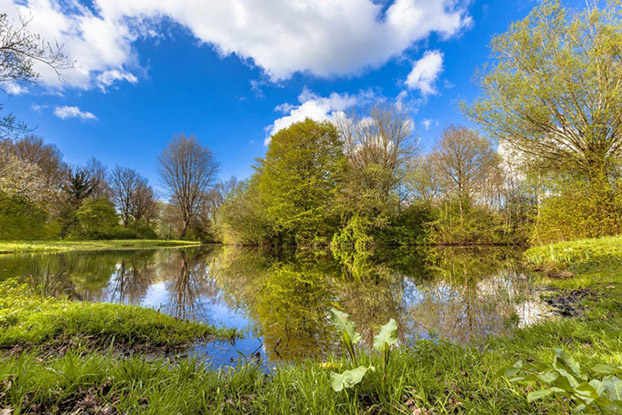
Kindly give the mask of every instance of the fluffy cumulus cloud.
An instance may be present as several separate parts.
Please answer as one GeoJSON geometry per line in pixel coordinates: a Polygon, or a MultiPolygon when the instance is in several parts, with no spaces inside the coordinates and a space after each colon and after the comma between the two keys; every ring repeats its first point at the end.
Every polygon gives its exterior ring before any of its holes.
{"type": "Polygon", "coordinates": [[[362,92],[356,95],[332,93],[327,97],[322,97],[315,94],[305,87],[298,98],[300,104],[281,104],[274,109],[287,114],[275,120],[273,124],[265,129],[269,134],[265,141],[266,146],[269,142],[271,136],[279,131],[307,118],[317,121],[334,120],[335,118],[344,116],[346,110],[370,98],[372,92],[362,92]]]}
{"type": "Polygon", "coordinates": [[[83,120],[97,120],[97,117],[93,113],[85,111],[80,110],[80,108],[76,106],[61,106],[59,107],[55,107],[54,111],[54,115],[62,119],[75,118],[79,118],[83,120]]]}
{"type": "Polygon", "coordinates": [[[406,86],[411,89],[419,90],[423,96],[437,93],[436,92],[435,83],[443,69],[443,54],[439,50],[426,51],[422,58],[415,62],[412,70],[409,74],[405,82],[406,86]]]}
{"type": "MultiPolygon", "coordinates": [[[[31,28],[47,39],[60,42],[75,62],[75,68],[65,74],[66,81],[73,86],[86,88],[95,86],[105,88],[114,82],[123,81],[134,82],[135,76],[130,71],[137,61],[132,44],[140,36],[157,36],[159,24],[163,19],[175,22],[188,29],[199,41],[212,47],[224,56],[233,54],[258,67],[273,81],[286,79],[298,71],[323,77],[355,74],[369,67],[376,67],[401,54],[415,43],[425,39],[433,32],[445,38],[453,36],[471,23],[466,8],[467,0],[391,0],[387,3],[370,0],[175,0],[94,0],[90,8],[75,0],[0,0],[0,8],[15,18],[18,14],[31,17],[31,28]]],[[[59,81],[54,72],[41,67],[44,81],[57,86],[59,81]]]]}

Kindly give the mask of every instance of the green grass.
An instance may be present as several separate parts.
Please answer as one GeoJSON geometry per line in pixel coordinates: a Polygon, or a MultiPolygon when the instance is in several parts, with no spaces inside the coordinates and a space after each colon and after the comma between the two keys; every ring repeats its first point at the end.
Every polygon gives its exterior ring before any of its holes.
{"type": "Polygon", "coordinates": [[[70,241],[65,240],[61,241],[0,241],[0,253],[25,252],[44,252],[77,251],[98,250],[146,249],[169,247],[187,247],[200,245],[200,242],[180,240],[104,240],[82,241],[70,241]]]}
{"type": "MultiPolygon", "coordinates": [[[[622,238],[608,238],[599,240],[587,240],[530,249],[525,255],[528,262],[536,266],[562,266],[575,273],[575,278],[568,280],[550,280],[543,276],[540,282],[564,290],[587,288],[598,295],[584,303],[584,317],[551,321],[516,331],[510,336],[493,337],[468,347],[439,342],[421,341],[413,348],[403,347],[393,351],[385,380],[379,370],[368,375],[354,389],[339,393],[334,392],[330,385],[330,369],[323,369],[321,361],[308,361],[300,364],[280,367],[266,375],[254,365],[244,365],[228,371],[205,368],[202,363],[189,359],[170,361],[163,359],[149,360],[143,357],[122,358],[113,354],[86,352],[78,347],[62,356],[43,360],[33,353],[7,358],[0,365],[0,407],[11,408],[14,414],[34,412],[42,408],[50,412],[56,407],[59,413],[70,413],[87,405],[96,406],[104,413],[185,414],[210,413],[237,414],[510,414],[571,414],[571,405],[558,398],[549,397],[534,403],[527,403],[526,395],[534,386],[511,384],[498,374],[499,369],[519,359],[551,361],[556,348],[561,348],[587,368],[597,363],[622,364],[622,238]]],[[[361,351],[360,363],[381,367],[380,356],[361,351]]],[[[348,363],[339,356],[327,359],[337,366],[346,367],[348,363]]]]}
{"type": "Polygon", "coordinates": [[[181,347],[195,340],[216,338],[230,340],[236,337],[235,330],[218,328],[196,322],[185,322],[150,309],[133,306],[114,304],[80,302],[41,296],[33,293],[27,286],[11,282],[2,282],[0,286],[0,350],[18,346],[25,348],[55,349],[70,346],[86,345],[102,348],[112,345],[117,347],[152,350],[156,348],[168,349],[181,347]]]}

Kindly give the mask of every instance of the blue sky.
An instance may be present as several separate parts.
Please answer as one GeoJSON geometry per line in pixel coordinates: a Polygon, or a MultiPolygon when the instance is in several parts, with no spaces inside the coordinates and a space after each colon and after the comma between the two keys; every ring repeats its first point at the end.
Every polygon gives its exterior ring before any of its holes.
{"type": "Polygon", "coordinates": [[[6,109],[36,128],[35,133],[59,147],[70,164],[81,164],[94,155],[110,168],[116,164],[135,168],[157,185],[157,156],[174,133],[194,135],[213,150],[221,164],[221,178],[249,176],[255,158],[264,156],[268,133],[305,115],[322,119],[376,98],[399,99],[408,104],[424,148],[430,149],[443,127],[451,123],[467,123],[457,107],[460,100],[472,100],[478,92],[472,81],[475,69],[487,60],[490,38],[506,30],[512,22],[524,18],[537,1],[386,0],[288,1],[233,0],[229,2],[149,0],[134,0],[125,5],[113,0],[98,0],[82,4],[72,1],[38,0],[26,1],[0,0],[0,9],[9,11],[9,16],[26,15],[32,19],[30,28],[61,42],[76,63],[61,82],[42,67],[42,82],[39,86],[10,85],[2,99],[6,109]]]}

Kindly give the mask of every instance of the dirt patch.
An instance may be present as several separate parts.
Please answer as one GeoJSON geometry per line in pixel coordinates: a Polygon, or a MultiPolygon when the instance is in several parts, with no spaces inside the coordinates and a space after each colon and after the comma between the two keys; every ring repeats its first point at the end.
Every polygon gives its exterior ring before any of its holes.
{"type": "Polygon", "coordinates": [[[544,300],[551,308],[554,314],[564,317],[582,317],[585,311],[585,307],[583,304],[584,300],[596,298],[600,294],[590,289],[577,289],[571,291],[549,297],[544,300]]]}
{"type": "Polygon", "coordinates": [[[556,270],[552,269],[554,270],[548,270],[544,273],[548,278],[555,279],[560,279],[564,280],[571,279],[575,277],[575,274],[570,271],[566,270],[556,270]]]}

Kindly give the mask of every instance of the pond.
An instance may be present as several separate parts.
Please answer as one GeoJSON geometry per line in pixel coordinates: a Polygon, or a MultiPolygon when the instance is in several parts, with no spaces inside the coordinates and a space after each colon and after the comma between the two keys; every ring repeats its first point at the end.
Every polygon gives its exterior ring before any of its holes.
{"type": "Polygon", "coordinates": [[[483,337],[503,333],[536,322],[548,315],[546,306],[531,287],[528,276],[521,267],[520,252],[517,248],[414,248],[380,251],[366,257],[353,257],[336,261],[329,252],[307,251],[266,251],[206,245],[202,248],[0,255],[0,279],[18,276],[28,283],[41,286],[51,295],[67,295],[78,300],[122,303],[150,307],[179,318],[238,328],[245,336],[233,344],[217,343],[198,344],[188,352],[206,359],[216,366],[233,364],[241,358],[259,360],[267,367],[311,357],[320,357],[339,348],[338,338],[330,323],[330,308],[336,307],[350,314],[361,334],[364,344],[370,345],[380,326],[393,317],[399,324],[401,343],[407,344],[419,339],[441,339],[464,344],[483,337]]]}

